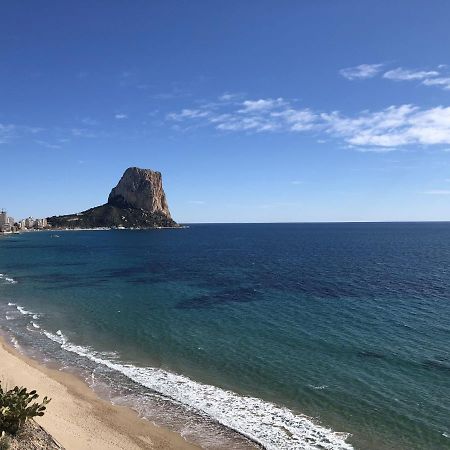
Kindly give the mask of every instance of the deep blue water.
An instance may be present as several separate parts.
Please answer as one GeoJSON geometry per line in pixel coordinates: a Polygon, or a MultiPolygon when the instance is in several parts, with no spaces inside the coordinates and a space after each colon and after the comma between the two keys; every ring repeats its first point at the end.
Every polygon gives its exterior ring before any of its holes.
{"type": "Polygon", "coordinates": [[[450,449],[450,223],[382,223],[378,224],[256,224],[196,225],[177,230],[56,232],[29,233],[0,239],[0,326],[24,348],[44,359],[77,369],[97,390],[115,401],[136,406],[144,416],[182,431],[188,438],[209,448],[246,448],[246,443],[197,413],[203,412],[272,448],[334,448],[387,449],[450,449]],[[351,434],[345,444],[342,437],[320,427],[351,434]],[[302,414],[313,418],[313,424],[303,418],[302,414]]]}

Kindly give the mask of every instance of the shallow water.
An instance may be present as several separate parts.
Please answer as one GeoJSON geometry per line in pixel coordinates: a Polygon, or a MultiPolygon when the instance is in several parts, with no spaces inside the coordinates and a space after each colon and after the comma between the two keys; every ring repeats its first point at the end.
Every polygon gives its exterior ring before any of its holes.
{"type": "Polygon", "coordinates": [[[216,423],[220,422],[271,448],[450,449],[450,350],[450,223],[412,224],[292,224],[196,225],[182,230],[58,232],[60,239],[51,238],[52,233],[30,233],[0,239],[0,324],[24,348],[42,359],[78,369],[92,386],[111,400],[136,407],[142,415],[176,429],[207,448],[246,448],[251,444],[216,423]]]}

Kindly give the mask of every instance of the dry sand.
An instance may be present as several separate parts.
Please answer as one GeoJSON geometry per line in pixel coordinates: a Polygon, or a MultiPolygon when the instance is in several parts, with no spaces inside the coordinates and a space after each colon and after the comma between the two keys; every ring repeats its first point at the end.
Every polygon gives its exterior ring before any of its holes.
{"type": "Polygon", "coordinates": [[[101,399],[80,379],[73,375],[42,366],[13,349],[0,339],[0,382],[10,388],[17,385],[36,390],[42,399],[45,395],[52,398],[45,415],[37,420],[58,442],[68,450],[105,450],[122,449],[126,450],[143,449],[199,449],[194,445],[186,442],[181,435],[161,427],[156,426],[140,418],[132,409],[113,405],[101,399]]]}

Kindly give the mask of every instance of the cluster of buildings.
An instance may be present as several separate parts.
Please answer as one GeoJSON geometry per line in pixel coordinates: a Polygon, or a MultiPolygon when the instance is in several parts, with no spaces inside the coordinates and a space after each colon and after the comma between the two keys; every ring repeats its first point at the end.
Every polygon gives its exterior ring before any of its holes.
{"type": "Polygon", "coordinates": [[[43,229],[48,228],[47,219],[43,218],[39,219],[35,219],[31,217],[21,220],[16,222],[15,219],[9,216],[8,215],[6,210],[2,209],[0,212],[0,232],[5,233],[17,232],[20,231],[38,229],[43,229]]]}

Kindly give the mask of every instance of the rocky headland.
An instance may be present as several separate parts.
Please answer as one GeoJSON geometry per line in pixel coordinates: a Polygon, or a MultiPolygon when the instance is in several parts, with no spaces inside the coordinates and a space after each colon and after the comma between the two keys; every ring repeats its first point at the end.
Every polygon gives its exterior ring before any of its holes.
{"type": "Polygon", "coordinates": [[[107,203],[76,214],[49,217],[46,222],[54,228],[84,229],[95,228],[148,228],[175,227],[179,226],[171,217],[163,187],[161,173],[147,169],[132,167],[126,170],[116,187],[111,190],[107,203]]]}

